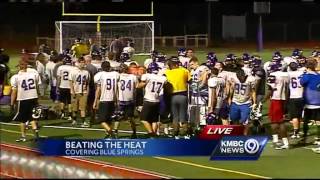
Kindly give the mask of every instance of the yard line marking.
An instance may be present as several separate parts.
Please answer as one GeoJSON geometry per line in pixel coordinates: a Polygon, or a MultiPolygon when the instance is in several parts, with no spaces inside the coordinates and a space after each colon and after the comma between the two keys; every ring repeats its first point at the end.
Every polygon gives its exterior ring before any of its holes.
{"type": "Polygon", "coordinates": [[[169,161],[177,163],[184,164],[196,167],[207,169],[226,172],[237,174],[248,176],[256,178],[267,179],[273,179],[270,177],[262,176],[254,174],[247,173],[239,171],[226,169],[213,167],[202,165],[194,163],[183,161],[168,158],[158,157],[153,157],[157,159],[169,161]]]}
{"type": "MultiPolygon", "coordinates": [[[[104,129],[90,128],[79,128],[75,127],[59,126],[52,126],[44,125],[46,126],[42,126],[40,127],[48,128],[63,129],[81,130],[96,131],[105,131],[104,129]]],[[[0,124],[6,125],[19,126],[19,124],[11,123],[7,123],[1,122],[0,124]]],[[[120,130],[118,130],[118,132],[125,133],[132,133],[132,131],[120,130]]],[[[147,134],[147,132],[144,132],[138,131],[135,133],[140,134],[147,134]]]]}
{"type": "MultiPolygon", "coordinates": [[[[3,131],[11,133],[21,134],[22,133],[18,131],[8,130],[1,128],[0,130],[3,131]]],[[[27,134],[25,135],[34,136],[34,134],[29,133],[25,133],[27,134]]],[[[42,137],[49,137],[47,136],[39,136],[42,137]]]]}

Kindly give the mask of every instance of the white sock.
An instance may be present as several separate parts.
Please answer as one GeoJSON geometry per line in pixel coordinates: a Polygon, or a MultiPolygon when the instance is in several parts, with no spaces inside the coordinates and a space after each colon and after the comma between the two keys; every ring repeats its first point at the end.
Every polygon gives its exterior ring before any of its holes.
{"type": "Polygon", "coordinates": [[[272,135],[273,139],[273,143],[277,143],[278,141],[278,134],[274,134],[272,135]]]}
{"type": "Polygon", "coordinates": [[[288,138],[282,138],[283,144],[285,145],[289,145],[289,143],[288,138]]]}
{"type": "Polygon", "coordinates": [[[169,131],[167,127],[165,127],[164,130],[164,134],[167,134],[165,135],[169,134],[169,131]]]}

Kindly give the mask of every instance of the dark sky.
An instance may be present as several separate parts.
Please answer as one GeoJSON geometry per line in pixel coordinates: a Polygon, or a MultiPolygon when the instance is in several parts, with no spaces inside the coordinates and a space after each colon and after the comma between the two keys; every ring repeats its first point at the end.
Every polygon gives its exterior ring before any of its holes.
{"type": "MultiPolygon", "coordinates": [[[[4,3],[0,3],[0,22],[2,27],[0,29],[2,45],[4,40],[12,41],[22,37],[27,39],[34,40],[36,36],[48,36],[53,37],[55,32],[54,23],[57,20],[91,20],[95,21],[97,17],[61,17],[61,2],[49,3],[42,1],[39,3],[4,3]]],[[[154,17],[134,18],[123,18],[102,17],[102,20],[155,20],[155,35],[169,35],[198,34],[207,33],[208,11],[208,2],[203,0],[195,1],[160,0],[154,2],[154,17]]],[[[264,23],[288,23],[288,28],[294,28],[298,33],[292,35],[288,34],[289,38],[303,39],[307,39],[300,34],[308,33],[307,27],[310,22],[320,21],[320,2],[315,3],[295,1],[283,1],[279,2],[271,1],[271,14],[264,16],[264,23]]],[[[211,3],[212,9],[212,14],[211,18],[212,24],[212,37],[216,39],[221,39],[222,15],[246,15],[248,39],[255,39],[254,33],[258,20],[258,16],[253,13],[253,1],[244,1],[240,2],[234,1],[220,1],[211,3]]],[[[111,13],[122,13],[139,12],[144,11],[149,14],[150,4],[150,0],[125,0],[125,3],[113,3],[109,0],[98,3],[89,0],[89,3],[74,3],[67,5],[67,12],[75,11],[98,13],[104,11],[111,13]]],[[[270,34],[274,34],[277,29],[270,26],[270,34]]]]}

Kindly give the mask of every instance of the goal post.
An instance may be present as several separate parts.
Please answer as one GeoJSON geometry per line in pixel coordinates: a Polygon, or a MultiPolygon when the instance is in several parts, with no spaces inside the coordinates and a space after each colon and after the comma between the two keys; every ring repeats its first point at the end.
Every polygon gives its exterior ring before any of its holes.
{"type": "Polygon", "coordinates": [[[104,44],[109,45],[117,34],[124,43],[128,40],[132,41],[134,44],[135,52],[138,54],[147,54],[154,49],[154,21],[99,21],[100,22],[94,21],[56,21],[55,24],[56,29],[55,40],[55,48],[61,52],[67,48],[71,48],[73,43],[76,38],[82,38],[86,43],[89,38],[94,38],[98,40],[97,45],[104,44]],[[96,27],[99,26],[99,28],[96,27]]]}

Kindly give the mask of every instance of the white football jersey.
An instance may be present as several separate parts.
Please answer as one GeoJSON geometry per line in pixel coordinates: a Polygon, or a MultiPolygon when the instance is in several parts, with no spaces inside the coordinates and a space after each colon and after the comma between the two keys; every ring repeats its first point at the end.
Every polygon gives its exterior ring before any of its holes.
{"type": "Polygon", "coordinates": [[[100,71],[96,73],[93,78],[94,78],[94,83],[97,84],[103,71],[100,71]]]}
{"type": "Polygon", "coordinates": [[[141,78],[141,81],[145,81],[146,83],[144,99],[149,102],[159,102],[159,98],[162,93],[163,95],[163,87],[166,82],[167,81],[165,76],[160,76],[155,74],[151,74],[147,73],[148,74],[143,74],[141,78]]]}
{"type": "Polygon", "coordinates": [[[69,78],[69,80],[72,81],[73,86],[75,94],[89,93],[88,92],[88,87],[87,87],[89,83],[90,79],[90,75],[88,71],[84,69],[82,70],[78,68],[76,68],[70,73],[69,78]]]}
{"type": "MultiPolygon", "coordinates": [[[[214,87],[216,90],[216,94],[217,100],[216,107],[214,108],[218,109],[221,108],[222,104],[223,104],[224,96],[225,80],[223,78],[219,77],[212,77],[208,79],[209,97],[209,102],[208,100],[209,104],[212,100],[212,92],[214,87]]],[[[211,104],[207,105],[210,106],[210,105],[211,104]]]]}
{"type": "Polygon", "coordinates": [[[251,93],[254,91],[255,87],[255,83],[256,81],[254,77],[252,76],[247,76],[247,78],[244,83],[241,83],[238,78],[231,78],[231,84],[233,85],[234,89],[233,93],[232,102],[237,103],[235,104],[241,105],[251,103],[252,98],[251,97],[251,93]]]}
{"type": "Polygon", "coordinates": [[[53,75],[53,71],[56,64],[57,63],[52,62],[54,61],[49,61],[46,65],[45,70],[47,75],[48,75],[50,83],[52,86],[56,86],[56,79],[53,75]]]}
{"type": "Polygon", "coordinates": [[[100,101],[102,102],[111,101],[115,101],[117,96],[116,91],[117,93],[117,85],[119,78],[119,73],[115,71],[108,72],[102,71],[104,72],[99,73],[97,79],[96,77],[97,83],[97,84],[101,86],[101,92],[100,101]]]}
{"type": "Polygon", "coordinates": [[[119,78],[118,87],[118,95],[119,101],[124,101],[128,102],[129,101],[133,101],[134,99],[134,97],[136,86],[138,82],[138,80],[136,76],[132,74],[122,73],[121,73],[119,78]]]}
{"type": "Polygon", "coordinates": [[[11,84],[13,88],[17,89],[17,99],[18,101],[31,99],[38,98],[37,87],[39,84],[39,78],[40,78],[38,74],[31,72],[24,72],[20,71],[19,73],[11,78],[11,84]]]}
{"type": "Polygon", "coordinates": [[[290,98],[290,99],[295,98],[302,98],[303,96],[303,89],[300,83],[300,79],[302,75],[305,72],[301,71],[290,71],[289,73],[288,71],[289,81],[290,98]]]}
{"type": "MultiPolygon", "coordinates": [[[[41,78],[38,71],[36,69],[32,68],[27,68],[26,72],[31,73],[35,73],[38,78],[39,76],[38,80],[38,84],[41,84],[42,83],[41,78]]],[[[21,72],[23,71],[19,71],[18,73],[21,72]]]]}
{"type": "Polygon", "coordinates": [[[60,77],[60,83],[59,88],[63,88],[70,89],[70,84],[69,79],[70,73],[76,68],[70,65],[61,65],[57,70],[57,77],[60,77]]]}
{"type": "Polygon", "coordinates": [[[245,74],[248,76],[252,75],[252,68],[244,66],[243,68],[242,66],[242,70],[246,73],[245,74]]]}
{"type": "Polygon", "coordinates": [[[229,82],[232,78],[236,78],[237,77],[235,72],[227,71],[221,71],[218,75],[218,77],[220,77],[224,79],[226,81],[224,82],[229,82]]]}
{"type": "Polygon", "coordinates": [[[188,68],[189,67],[189,63],[190,59],[191,58],[187,57],[180,56],[178,57],[183,67],[188,68]]]}
{"type": "Polygon", "coordinates": [[[98,71],[102,71],[101,65],[101,61],[92,61],[92,63],[91,64],[96,67],[98,71]]]}
{"type": "Polygon", "coordinates": [[[268,83],[268,84],[273,90],[272,96],[271,99],[276,100],[286,100],[286,89],[288,84],[289,78],[287,73],[286,72],[278,71],[270,74],[271,76],[275,76],[275,83],[268,83]]]}
{"type": "Polygon", "coordinates": [[[283,60],[283,64],[285,67],[289,67],[287,69],[287,71],[292,71],[290,67],[289,66],[290,63],[293,62],[297,63],[297,60],[291,57],[284,57],[283,60]]]}
{"type": "Polygon", "coordinates": [[[196,69],[191,70],[192,81],[197,82],[201,79],[200,78],[204,72],[208,72],[209,70],[210,69],[206,66],[202,65],[200,66],[196,69]]]}

